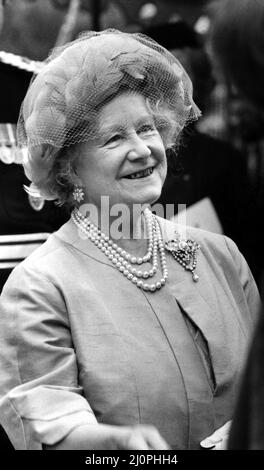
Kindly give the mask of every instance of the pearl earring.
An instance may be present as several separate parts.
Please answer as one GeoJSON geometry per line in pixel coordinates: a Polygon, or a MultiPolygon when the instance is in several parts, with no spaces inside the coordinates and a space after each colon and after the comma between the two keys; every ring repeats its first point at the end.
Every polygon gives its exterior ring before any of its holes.
{"type": "Polygon", "coordinates": [[[81,202],[84,198],[84,191],[82,187],[76,186],[75,187],[72,194],[73,194],[73,199],[78,202],[81,202]]]}

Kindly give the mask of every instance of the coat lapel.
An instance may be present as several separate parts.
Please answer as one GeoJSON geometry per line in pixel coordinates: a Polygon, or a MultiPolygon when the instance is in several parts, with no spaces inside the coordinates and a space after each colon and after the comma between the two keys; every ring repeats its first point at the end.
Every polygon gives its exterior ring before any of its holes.
{"type": "MultiPolygon", "coordinates": [[[[223,344],[225,336],[223,322],[223,318],[219,313],[219,308],[224,308],[217,303],[217,296],[211,295],[215,288],[214,282],[210,273],[208,275],[208,269],[205,257],[203,253],[203,246],[200,247],[197,258],[197,273],[200,277],[198,282],[193,281],[191,273],[187,271],[168,253],[168,266],[169,274],[168,287],[183,311],[200,330],[207,341],[216,378],[224,373],[228,365],[228,349],[223,348],[223,344]]],[[[175,238],[175,230],[182,232],[182,228],[164,219],[160,219],[160,223],[164,241],[168,241],[175,238]]]]}

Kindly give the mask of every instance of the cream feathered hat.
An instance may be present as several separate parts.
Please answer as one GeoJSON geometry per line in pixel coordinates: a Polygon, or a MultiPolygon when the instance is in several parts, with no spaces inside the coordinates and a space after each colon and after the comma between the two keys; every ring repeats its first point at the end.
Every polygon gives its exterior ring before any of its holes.
{"type": "Polygon", "coordinates": [[[41,70],[33,79],[22,105],[17,129],[19,146],[28,148],[27,157],[23,163],[26,175],[32,183],[32,191],[38,192],[47,199],[56,199],[56,195],[51,192],[46,182],[51,171],[59,149],[92,139],[96,132],[98,111],[103,104],[125,89],[132,93],[141,93],[153,103],[164,103],[171,112],[178,132],[190,121],[199,118],[200,112],[192,99],[192,84],[186,72],[176,58],[152,39],[137,33],[132,34],[109,29],[101,32],[89,32],[63,47],[54,50],[41,70]]]}

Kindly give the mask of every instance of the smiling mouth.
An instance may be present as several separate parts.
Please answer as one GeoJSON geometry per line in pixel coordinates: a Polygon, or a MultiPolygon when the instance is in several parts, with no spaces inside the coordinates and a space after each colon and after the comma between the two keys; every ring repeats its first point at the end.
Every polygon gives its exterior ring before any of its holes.
{"type": "Polygon", "coordinates": [[[152,167],[144,170],[133,173],[124,177],[124,178],[131,179],[138,179],[146,177],[152,174],[154,169],[154,167],[152,167]]]}

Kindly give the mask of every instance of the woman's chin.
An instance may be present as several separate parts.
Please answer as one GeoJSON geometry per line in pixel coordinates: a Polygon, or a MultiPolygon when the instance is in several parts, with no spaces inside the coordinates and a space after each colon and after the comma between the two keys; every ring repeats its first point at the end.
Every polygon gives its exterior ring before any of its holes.
{"type": "Polygon", "coordinates": [[[136,204],[147,205],[152,205],[159,199],[161,192],[161,190],[155,190],[157,191],[152,191],[146,192],[146,194],[136,197],[134,197],[132,203],[136,204]]]}
{"type": "Polygon", "coordinates": [[[154,185],[150,185],[140,188],[136,187],[127,189],[122,188],[123,190],[115,193],[114,197],[110,197],[110,205],[111,207],[116,204],[123,204],[129,207],[137,204],[142,205],[151,205],[155,203],[159,198],[161,194],[162,188],[162,184],[156,184],[154,185]]]}

